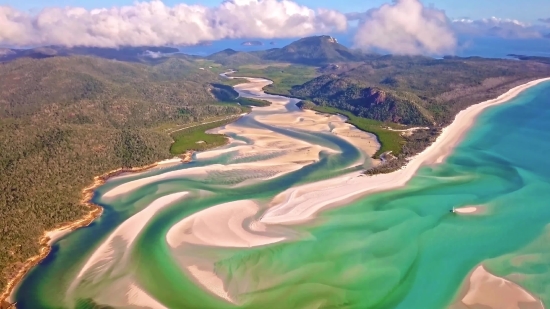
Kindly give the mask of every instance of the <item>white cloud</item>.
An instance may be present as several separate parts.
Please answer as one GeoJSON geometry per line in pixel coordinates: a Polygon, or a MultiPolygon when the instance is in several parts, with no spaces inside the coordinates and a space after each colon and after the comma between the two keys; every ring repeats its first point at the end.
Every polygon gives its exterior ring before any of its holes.
{"type": "Polygon", "coordinates": [[[473,36],[493,36],[505,38],[538,38],[542,37],[541,31],[542,31],[544,27],[538,27],[512,19],[506,19],[494,17],[476,20],[466,19],[459,19],[453,20],[452,25],[455,32],[459,34],[463,34],[473,36]]]}
{"type": "Polygon", "coordinates": [[[180,4],[170,7],[159,0],[149,2],[138,2],[131,6],[89,10],[81,8],[46,8],[36,14],[30,14],[5,6],[0,6],[0,44],[16,46],[47,45],[114,47],[122,46],[167,45],[185,45],[227,38],[275,38],[296,37],[345,30],[347,26],[347,20],[344,14],[331,10],[314,10],[287,0],[228,0],[216,7],[180,4]]]}
{"type": "Polygon", "coordinates": [[[451,53],[455,50],[457,43],[449,21],[444,12],[438,9],[425,7],[419,0],[396,0],[391,4],[386,4],[378,8],[367,11],[362,17],[358,14],[351,14],[347,17],[361,21],[355,39],[356,46],[363,49],[372,50],[382,50],[396,54],[438,54],[451,53]]]}
{"type": "Polygon", "coordinates": [[[162,58],[164,55],[163,53],[159,52],[155,52],[148,50],[146,50],[142,55],[142,56],[147,57],[154,59],[162,58]]]}

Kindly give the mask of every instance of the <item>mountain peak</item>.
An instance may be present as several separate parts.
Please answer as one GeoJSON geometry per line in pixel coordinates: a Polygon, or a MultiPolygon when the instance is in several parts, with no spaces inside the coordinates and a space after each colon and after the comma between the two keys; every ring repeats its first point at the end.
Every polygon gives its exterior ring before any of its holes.
{"type": "Polygon", "coordinates": [[[326,35],[325,35],[302,38],[282,48],[270,50],[264,57],[265,59],[270,60],[291,62],[296,63],[313,64],[317,65],[338,62],[357,61],[360,57],[343,45],[339,44],[336,38],[326,35]]]}

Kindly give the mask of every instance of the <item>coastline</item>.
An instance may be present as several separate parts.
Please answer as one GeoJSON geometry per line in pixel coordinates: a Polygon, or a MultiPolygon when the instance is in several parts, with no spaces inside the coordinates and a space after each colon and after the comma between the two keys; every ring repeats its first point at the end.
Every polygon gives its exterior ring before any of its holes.
{"type": "Polygon", "coordinates": [[[385,191],[405,186],[408,181],[412,178],[420,167],[429,164],[440,164],[462,140],[464,136],[473,125],[478,115],[487,108],[508,102],[525,90],[546,81],[550,81],[550,77],[535,80],[513,88],[496,98],[473,105],[458,113],[452,123],[444,128],[434,143],[415,156],[410,158],[406,164],[396,171],[390,173],[360,176],[363,172],[356,172],[336,178],[291,188],[278,195],[275,199],[285,201],[273,205],[263,214],[260,221],[269,224],[295,224],[313,219],[319,211],[326,207],[340,204],[345,201],[376,192],[385,191]]]}
{"type": "MultiPolygon", "coordinates": [[[[176,163],[174,159],[167,159],[150,164],[145,166],[132,168],[119,168],[95,177],[92,184],[82,190],[82,198],[79,204],[89,209],[89,212],[82,217],[74,221],[65,223],[51,230],[45,231],[39,239],[39,254],[26,260],[15,276],[8,280],[5,288],[0,295],[0,308],[16,308],[13,295],[21,281],[30,270],[48,256],[51,251],[51,246],[58,240],[68,234],[78,229],[89,225],[103,213],[103,208],[93,203],[92,200],[95,190],[104,184],[109,179],[124,173],[137,173],[146,171],[164,164],[171,164],[176,163]]],[[[191,161],[193,153],[192,151],[188,151],[179,158],[179,163],[187,163],[191,161]]]]}
{"type": "MultiPolygon", "coordinates": [[[[192,215],[205,224],[193,226],[195,234],[209,236],[191,240],[186,238],[184,233],[168,233],[166,240],[175,250],[185,242],[215,247],[238,247],[245,243],[247,247],[255,247],[285,241],[293,236],[280,229],[289,226],[304,223],[316,218],[319,212],[327,208],[335,207],[372,193],[394,189],[404,186],[415,175],[419,168],[427,164],[437,164],[442,162],[462,140],[465,135],[475,124],[475,120],[486,108],[508,102],[527,89],[543,82],[550,81],[550,77],[532,81],[513,88],[496,98],[475,104],[458,113],[452,123],[442,130],[436,141],[417,155],[409,159],[406,165],[394,172],[369,176],[356,172],[334,178],[289,188],[274,197],[265,210],[247,216],[248,221],[238,214],[246,213],[246,200],[234,206],[239,210],[228,214],[226,209],[218,205],[192,215]],[[210,222],[223,218],[223,222],[210,222]],[[212,243],[212,239],[219,240],[212,243]]],[[[214,295],[224,298],[233,291],[223,285],[223,277],[213,271],[214,260],[201,262],[204,271],[192,275],[198,282],[214,295]]],[[[476,205],[459,209],[459,213],[474,214],[482,211],[476,205]]],[[[185,219],[173,227],[186,226],[185,219]]],[[[188,269],[192,264],[183,263],[182,267],[188,269]]]]}
{"type": "MultiPolygon", "coordinates": [[[[473,126],[478,115],[488,107],[508,102],[525,90],[546,81],[550,81],[550,77],[532,81],[513,88],[496,98],[473,105],[458,113],[452,123],[444,128],[434,143],[412,158],[400,169],[391,173],[360,177],[361,173],[357,172],[328,180],[295,187],[279,194],[275,199],[284,201],[271,206],[256,223],[277,224],[293,224],[311,219],[323,208],[369,193],[388,190],[404,186],[415,174],[420,167],[426,164],[434,164],[441,163],[461,141],[468,130],[473,126]]],[[[92,208],[89,214],[79,220],[63,225],[56,229],[44,233],[40,240],[40,254],[28,260],[21,269],[17,276],[10,280],[4,293],[0,296],[0,300],[12,294],[21,280],[29,270],[47,256],[51,249],[50,244],[63,235],[78,228],[88,225],[101,215],[103,209],[91,202],[94,190],[110,178],[126,172],[140,172],[159,166],[159,162],[147,166],[131,169],[118,169],[94,178],[94,183],[83,190],[83,196],[82,203],[92,208]]],[[[258,242],[261,244],[266,239],[258,242]]]]}

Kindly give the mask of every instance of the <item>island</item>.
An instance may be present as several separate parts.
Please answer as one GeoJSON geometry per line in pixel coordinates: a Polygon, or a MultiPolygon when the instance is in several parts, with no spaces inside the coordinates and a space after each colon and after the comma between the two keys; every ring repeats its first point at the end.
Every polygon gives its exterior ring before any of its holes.
{"type": "MultiPolygon", "coordinates": [[[[481,256],[503,256],[509,248],[495,240],[495,232],[504,219],[488,217],[494,209],[484,198],[498,204],[502,192],[493,188],[506,188],[506,194],[516,194],[529,179],[543,179],[532,167],[511,165],[535,163],[498,157],[494,148],[446,161],[461,142],[475,143],[464,149],[478,149],[490,142],[463,141],[463,136],[476,127],[474,121],[489,107],[502,105],[548,82],[550,64],[545,57],[516,57],[521,60],[448,57],[438,59],[430,57],[369,54],[347,48],[328,35],[300,39],[284,47],[252,52],[227,49],[205,57],[176,54],[157,59],[132,56],[140,50],[166,52],[145,47],[126,49],[112,62],[114,50],[47,47],[10,53],[0,59],[1,107],[0,137],[1,158],[0,190],[10,193],[0,209],[1,218],[12,218],[3,229],[1,260],[3,300],[24,300],[39,307],[47,303],[77,304],[89,307],[131,305],[133,300],[150,307],[192,305],[216,307],[221,303],[270,305],[274,299],[292,308],[294,299],[280,299],[278,283],[291,278],[306,296],[310,285],[324,287],[329,295],[339,295],[340,286],[363,285],[372,268],[351,267],[364,260],[380,267],[381,276],[397,276],[378,295],[381,307],[402,300],[403,295],[392,291],[418,284],[410,273],[436,276],[447,292],[426,299],[460,307],[473,304],[498,309],[499,301],[485,297],[486,293],[509,291],[506,300],[540,308],[532,290],[512,283],[516,278],[502,278],[498,266],[507,264],[509,260],[459,262],[472,252],[486,249],[485,239],[499,249],[498,254],[484,252],[481,256]],[[467,249],[447,255],[468,290],[446,281],[444,269],[433,271],[420,262],[419,242],[428,253],[438,257],[440,235],[455,239],[467,249]],[[478,231],[482,237],[463,236],[466,215],[486,220],[491,229],[478,231]],[[59,280],[70,289],[45,294],[43,288],[55,284],[50,280],[59,280]],[[174,300],[182,288],[196,291],[197,299],[174,300]],[[49,263],[40,264],[57,241],[72,240],[57,248],[49,263]],[[162,265],[152,273],[144,270],[144,265],[162,265]],[[302,285],[302,269],[313,275],[302,285]],[[332,266],[326,253],[343,264],[332,266]],[[169,278],[178,284],[156,284],[169,278]],[[93,246],[72,246],[88,240],[93,246]],[[450,194],[445,203],[434,200],[450,194]],[[421,178],[413,178],[426,165],[421,178]]],[[[537,144],[539,122],[525,122],[532,134],[522,142],[537,144]]],[[[512,139],[502,145],[520,145],[514,133],[497,135],[512,139]]],[[[511,221],[524,213],[510,210],[500,215],[511,221]]],[[[544,227],[538,221],[527,227],[532,235],[544,227]]],[[[335,296],[329,305],[340,306],[345,303],[335,296]]],[[[532,242],[518,239],[515,247],[532,242]]],[[[495,119],[496,132],[505,132],[495,119]]],[[[544,256],[529,256],[538,263],[544,256]]],[[[515,156],[514,148],[504,153],[515,156]]],[[[357,298],[354,304],[369,300],[357,298]]]]}

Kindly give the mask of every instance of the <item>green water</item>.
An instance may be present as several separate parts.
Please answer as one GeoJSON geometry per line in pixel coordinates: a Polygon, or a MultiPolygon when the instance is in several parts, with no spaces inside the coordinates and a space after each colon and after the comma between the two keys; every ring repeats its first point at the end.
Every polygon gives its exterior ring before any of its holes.
{"type": "Polygon", "coordinates": [[[220,173],[204,180],[182,177],[158,181],[111,200],[102,197],[110,189],[132,180],[215,163],[230,164],[242,162],[230,153],[208,160],[113,180],[97,190],[94,201],[105,207],[105,214],[90,226],[72,233],[56,243],[49,257],[29,273],[16,292],[18,308],[94,308],[91,300],[99,305],[127,308],[147,308],[139,305],[115,305],[99,301],[107,293],[125,293],[115,289],[116,283],[130,279],[167,308],[399,308],[439,309],[447,307],[455,298],[463,281],[476,265],[483,263],[491,273],[511,279],[550,305],[550,158],[550,82],[526,90],[509,103],[488,109],[478,119],[475,126],[443,164],[422,168],[404,188],[370,195],[344,206],[320,212],[318,218],[307,223],[288,227],[298,236],[289,241],[251,248],[225,248],[190,245],[174,251],[166,242],[166,235],[171,227],[184,218],[203,209],[234,200],[251,199],[267,203],[273,196],[296,185],[330,178],[362,168],[355,163],[365,158],[354,146],[330,134],[312,133],[267,126],[254,120],[252,115],[241,120],[242,125],[265,128],[305,141],[325,146],[342,153],[322,153],[320,161],[295,172],[273,179],[235,187],[242,179],[253,179],[261,176],[254,172],[220,173]],[[189,191],[190,195],[155,214],[139,235],[128,251],[112,251],[115,261],[81,282],[75,279],[85,263],[114,229],[158,198],[181,191],[189,191]],[[177,262],[177,254],[188,254],[216,260],[215,270],[239,305],[230,304],[195,283],[177,262]],[[458,215],[450,213],[450,208],[483,204],[486,213],[479,215],[458,215]]]}

